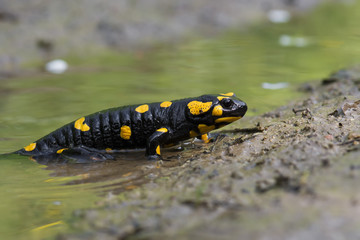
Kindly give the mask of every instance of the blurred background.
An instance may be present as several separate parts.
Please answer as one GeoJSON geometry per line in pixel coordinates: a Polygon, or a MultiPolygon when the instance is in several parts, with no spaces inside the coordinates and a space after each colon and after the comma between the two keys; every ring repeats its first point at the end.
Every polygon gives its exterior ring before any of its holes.
{"type": "MultiPolygon", "coordinates": [[[[260,114],[284,104],[301,96],[296,90],[302,82],[326,77],[330,72],[359,63],[360,41],[359,27],[360,17],[360,2],[355,0],[198,0],[189,1],[145,0],[98,1],[94,0],[63,1],[33,0],[0,0],[0,153],[14,151],[77,118],[100,110],[124,105],[184,98],[209,93],[234,92],[249,105],[248,115],[260,114]]],[[[0,226],[0,231],[9,237],[21,233],[26,235],[31,231],[39,231],[49,223],[57,223],[70,216],[71,211],[81,206],[91,206],[95,196],[86,191],[79,193],[79,188],[61,186],[61,196],[59,184],[65,179],[49,180],[49,175],[33,162],[24,163],[22,159],[2,161],[0,187],[1,193],[8,192],[1,200],[0,207],[1,215],[6,217],[0,226]]]]}

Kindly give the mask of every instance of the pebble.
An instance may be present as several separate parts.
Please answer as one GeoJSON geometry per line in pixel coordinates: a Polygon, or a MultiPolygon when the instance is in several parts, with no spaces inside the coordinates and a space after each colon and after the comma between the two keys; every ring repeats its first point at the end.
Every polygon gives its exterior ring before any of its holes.
{"type": "Polygon", "coordinates": [[[68,68],[68,63],[65,61],[61,59],[56,59],[51,61],[50,60],[47,64],[46,62],[45,69],[46,71],[55,74],[61,74],[65,72],[68,68]]]}

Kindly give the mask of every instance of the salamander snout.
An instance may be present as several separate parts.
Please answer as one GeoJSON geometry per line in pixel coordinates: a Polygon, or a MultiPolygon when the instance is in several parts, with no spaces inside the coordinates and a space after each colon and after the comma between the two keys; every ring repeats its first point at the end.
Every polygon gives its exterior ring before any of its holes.
{"type": "Polygon", "coordinates": [[[246,103],[240,100],[236,100],[238,99],[234,100],[234,104],[236,105],[236,110],[234,111],[237,116],[243,117],[247,111],[247,107],[246,103]]]}

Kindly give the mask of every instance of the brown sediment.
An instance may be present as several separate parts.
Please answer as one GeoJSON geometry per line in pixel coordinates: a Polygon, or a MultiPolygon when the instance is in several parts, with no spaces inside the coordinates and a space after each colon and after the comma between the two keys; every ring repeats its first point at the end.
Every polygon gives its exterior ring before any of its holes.
{"type": "Polygon", "coordinates": [[[210,144],[195,143],[196,147],[175,154],[165,152],[165,157],[173,156],[160,167],[161,176],[139,187],[127,186],[133,190],[123,193],[118,197],[102,201],[98,208],[76,211],[73,226],[79,233],[71,235],[61,235],[58,239],[96,239],[104,237],[122,239],[162,239],[166,238],[179,239],[324,239],[336,236],[340,239],[354,239],[360,237],[360,203],[360,189],[358,185],[360,178],[360,92],[360,69],[354,68],[337,72],[321,82],[314,83],[307,98],[261,116],[246,117],[225,130],[210,144]]]}

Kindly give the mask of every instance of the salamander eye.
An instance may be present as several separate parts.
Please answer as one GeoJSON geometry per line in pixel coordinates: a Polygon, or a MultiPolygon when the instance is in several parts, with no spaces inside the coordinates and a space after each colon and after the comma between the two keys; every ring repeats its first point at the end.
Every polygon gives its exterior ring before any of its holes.
{"type": "Polygon", "coordinates": [[[233,102],[230,98],[225,98],[221,101],[221,105],[225,108],[230,108],[232,107],[234,103],[233,102]]]}

